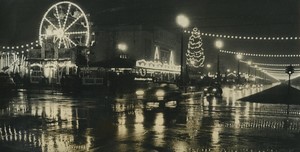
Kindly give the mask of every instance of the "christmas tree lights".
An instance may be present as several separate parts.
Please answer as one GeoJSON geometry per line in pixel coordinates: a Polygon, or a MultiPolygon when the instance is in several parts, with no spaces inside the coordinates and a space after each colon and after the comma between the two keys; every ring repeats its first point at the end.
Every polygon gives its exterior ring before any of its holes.
{"type": "Polygon", "coordinates": [[[205,59],[204,53],[204,49],[202,47],[202,39],[200,33],[200,31],[196,28],[194,28],[192,34],[189,38],[188,49],[187,48],[186,58],[186,62],[188,66],[196,68],[202,67],[205,65],[203,64],[205,59]]]}

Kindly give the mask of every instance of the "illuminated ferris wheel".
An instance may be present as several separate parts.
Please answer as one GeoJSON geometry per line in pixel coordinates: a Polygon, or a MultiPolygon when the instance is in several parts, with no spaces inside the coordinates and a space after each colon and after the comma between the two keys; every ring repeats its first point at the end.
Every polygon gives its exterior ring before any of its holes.
{"type": "Polygon", "coordinates": [[[49,41],[54,44],[59,48],[71,48],[78,45],[83,46],[88,46],[90,39],[90,27],[89,22],[86,15],[82,9],[77,5],[71,2],[67,1],[63,1],[53,5],[48,9],[44,15],[40,24],[39,33],[39,42],[41,46],[45,40],[49,41]]]}

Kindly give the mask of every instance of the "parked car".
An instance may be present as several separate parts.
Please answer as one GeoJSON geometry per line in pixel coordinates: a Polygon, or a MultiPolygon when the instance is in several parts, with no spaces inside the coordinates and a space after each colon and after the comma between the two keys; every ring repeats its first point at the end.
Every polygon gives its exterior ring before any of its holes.
{"type": "Polygon", "coordinates": [[[152,83],[149,87],[143,90],[144,89],[140,89],[136,91],[136,94],[137,98],[143,100],[144,103],[151,102],[159,102],[160,106],[164,106],[165,104],[166,103],[170,101],[175,101],[177,102],[181,100],[182,98],[182,94],[179,88],[176,84],[170,83],[152,83]]]}
{"type": "Polygon", "coordinates": [[[16,85],[12,77],[7,73],[0,73],[0,90],[4,96],[5,93],[10,93],[12,91],[16,88],[16,85]]]}
{"type": "Polygon", "coordinates": [[[213,96],[216,97],[221,97],[223,92],[221,87],[219,86],[209,86],[205,88],[204,88],[203,92],[204,96],[209,97],[213,96]]]}

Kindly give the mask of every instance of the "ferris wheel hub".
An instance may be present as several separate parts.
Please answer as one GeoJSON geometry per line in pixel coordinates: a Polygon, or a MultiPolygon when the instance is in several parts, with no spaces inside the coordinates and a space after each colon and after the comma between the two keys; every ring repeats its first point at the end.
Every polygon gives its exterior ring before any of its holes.
{"type": "Polygon", "coordinates": [[[60,28],[58,30],[54,31],[54,32],[58,39],[59,38],[60,39],[64,37],[65,35],[64,29],[60,28]]]}

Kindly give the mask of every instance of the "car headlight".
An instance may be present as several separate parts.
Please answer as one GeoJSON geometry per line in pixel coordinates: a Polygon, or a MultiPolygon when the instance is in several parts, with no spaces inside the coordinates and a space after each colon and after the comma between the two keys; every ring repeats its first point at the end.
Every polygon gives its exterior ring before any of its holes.
{"type": "Polygon", "coordinates": [[[218,90],[215,88],[214,87],[212,91],[215,92],[218,90]]]}
{"type": "Polygon", "coordinates": [[[138,90],[134,93],[136,93],[136,95],[140,96],[144,95],[144,91],[142,90],[138,90]]]}
{"type": "Polygon", "coordinates": [[[157,90],[155,94],[156,96],[160,97],[165,95],[165,94],[164,90],[157,90]]]}

